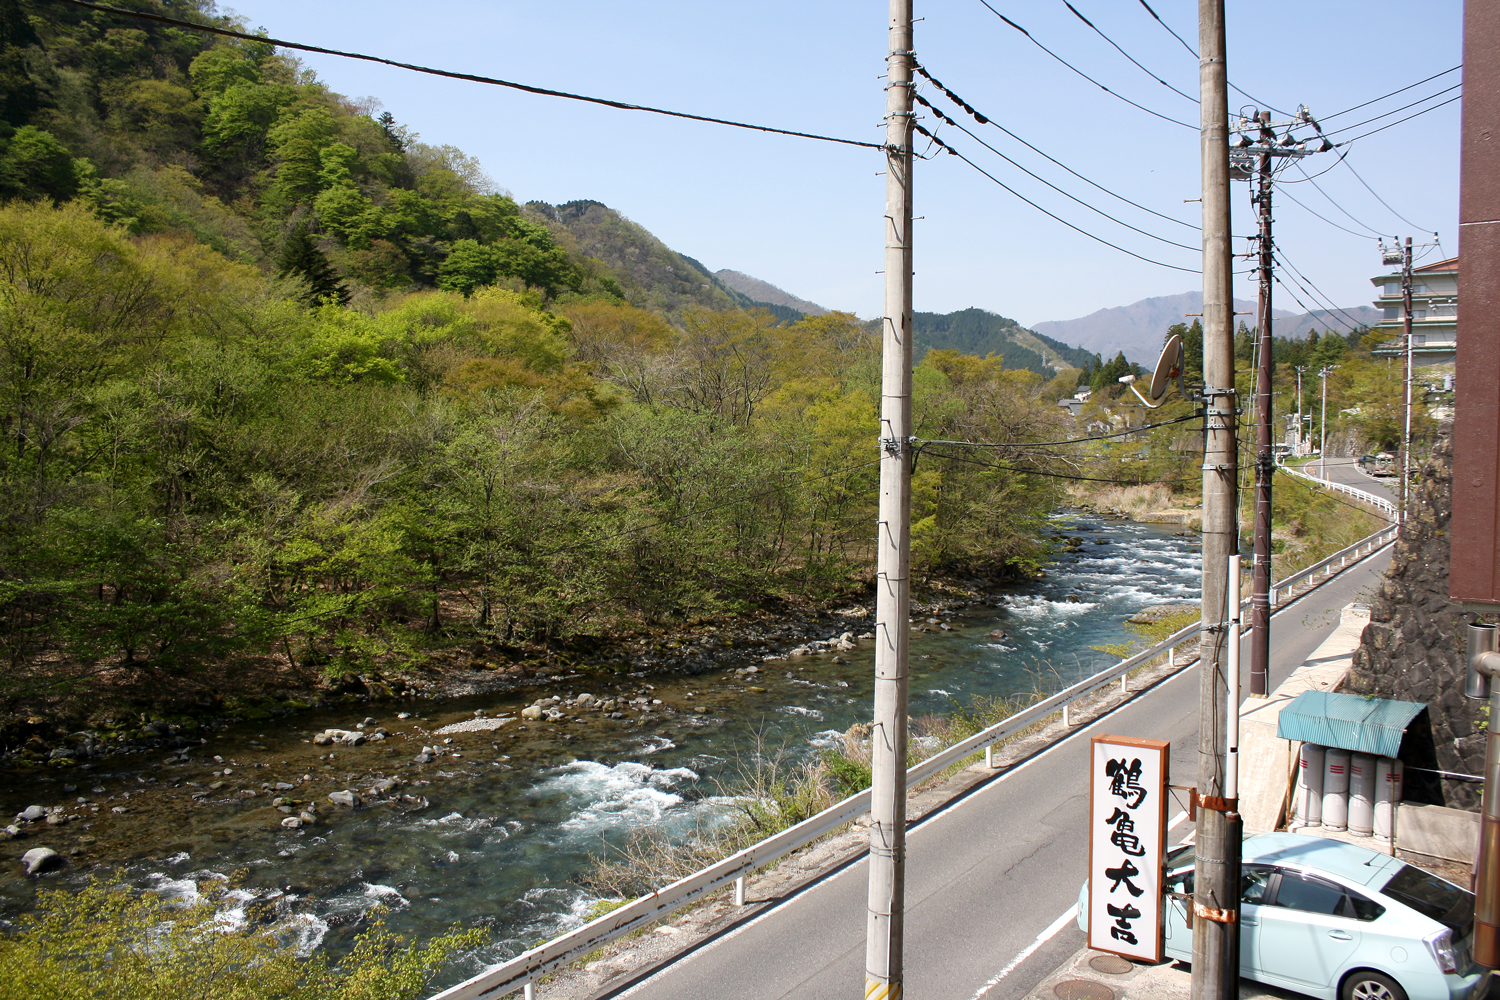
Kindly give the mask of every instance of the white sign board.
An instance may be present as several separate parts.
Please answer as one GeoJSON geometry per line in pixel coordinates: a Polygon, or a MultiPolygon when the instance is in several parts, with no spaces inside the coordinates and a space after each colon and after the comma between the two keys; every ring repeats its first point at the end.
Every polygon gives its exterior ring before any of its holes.
{"type": "Polygon", "coordinates": [[[1090,948],[1148,962],[1162,961],[1163,929],[1162,882],[1166,840],[1166,808],[1169,760],[1169,742],[1107,735],[1093,737],[1091,749],[1090,836],[1088,919],[1090,948]]]}

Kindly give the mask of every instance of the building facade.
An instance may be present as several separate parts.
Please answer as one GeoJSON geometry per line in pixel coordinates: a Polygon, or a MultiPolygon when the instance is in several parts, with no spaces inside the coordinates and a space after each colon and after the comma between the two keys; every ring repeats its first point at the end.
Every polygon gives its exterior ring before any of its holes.
{"type": "MultiPolygon", "coordinates": [[[[1413,295],[1412,351],[1414,364],[1429,365],[1452,361],[1456,353],[1458,322],[1458,257],[1412,269],[1413,295]]],[[[1382,318],[1372,329],[1388,339],[1373,352],[1384,356],[1405,354],[1403,304],[1400,272],[1378,276],[1370,280],[1381,292],[1373,304],[1382,310],[1382,318]]]]}

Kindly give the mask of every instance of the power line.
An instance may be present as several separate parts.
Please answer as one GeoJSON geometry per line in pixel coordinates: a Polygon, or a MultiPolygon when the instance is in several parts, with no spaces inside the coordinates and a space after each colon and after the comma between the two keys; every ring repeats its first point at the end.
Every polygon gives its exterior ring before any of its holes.
{"type": "Polygon", "coordinates": [[[881,144],[759,125],[554,90],[490,77],[444,70],[379,57],[255,35],[221,27],[196,23],[149,12],[123,9],[81,0],[53,0],[86,9],[181,27],[212,34],[290,49],[377,63],[424,74],[506,88],[537,95],[561,98],[623,110],[636,111],[695,121],[872,149],[885,149],[881,144]]]}
{"type": "Polygon", "coordinates": [[[938,458],[978,465],[983,467],[1020,474],[1072,480],[1130,486],[1179,484],[1196,483],[1201,480],[1184,478],[1170,479],[1155,479],[1148,481],[1111,479],[1067,474],[986,462],[957,455],[935,454],[933,458],[938,458]]]}
{"type": "Polygon", "coordinates": [[[1321,116],[1321,120],[1325,122],[1342,115],[1378,102],[1439,78],[1462,68],[1462,62],[1452,68],[1445,70],[1389,93],[1335,113],[1325,116],[1321,116]]]}
{"type": "MultiPolygon", "coordinates": [[[[1324,314],[1325,320],[1331,319],[1335,322],[1343,326],[1350,332],[1355,332],[1356,328],[1350,327],[1346,321],[1333,315],[1331,311],[1325,308],[1310,307],[1288,287],[1279,274],[1273,273],[1272,277],[1293,300],[1310,316],[1320,312],[1324,314]]],[[[1318,301],[1311,293],[1293,278],[1293,282],[1310,298],[1314,298],[1314,303],[1318,301]]]]}
{"type": "Polygon", "coordinates": [[[1389,116],[1411,108],[1461,87],[1462,81],[1442,90],[1423,97],[1415,101],[1352,125],[1333,130],[1323,134],[1327,137],[1339,134],[1367,125],[1389,116]]]}
{"type": "MultiPolygon", "coordinates": [[[[1027,30],[1001,13],[986,0],[979,0],[985,7],[1007,24],[1022,34],[1036,46],[1079,76],[1087,80],[1118,99],[1136,108],[1164,121],[1197,131],[1198,127],[1156,112],[1121,95],[1087,74],[1054,52],[1032,36],[1027,30]]],[[[78,2],[78,0],[68,0],[68,2],[78,2]]]]}
{"type": "Polygon", "coordinates": [[[1113,433],[1060,441],[1046,442],[1004,442],[1000,443],[945,440],[920,440],[915,442],[920,446],[938,445],[960,447],[985,448],[1002,448],[1051,447],[1105,440],[1172,425],[1197,418],[1199,414],[1190,414],[1168,420],[1140,426],[1113,433]]]}
{"type": "MultiPolygon", "coordinates": [[[[1345,163],[1349,170],[1372,195],[1397,218],[1411,226],[1424,232],[1428,230],[1417,226],[1398,212],[1375,191],[1354,168],[1351,164],[1345,163]]],[[[1339,162],[1344,162],[1342,155],[1339,162]]]]}
{"type": "Polygon", "coordinates": [[[1317,177],[1322,176],[1336,168],[1347,156],[1352,150],[1352,146],[1339,153],[1337,158],[1333,164],[1315,174],[1307,175],[1305,169],[1301,168],[1300,160],[1298,164],[1299,169],[1303,169],[1304,178],[1300,180],[1286,180],[1278,178],[1277,183],[1282,186],[1290,184],[1305,183],[1317,177]]]}
{"type": "Polygon", "coordinates": [[[1377,237],[1368,236],[1350,229],[1329,219],[1303,203],[1293,195],[1282,188],[1279,193],[1303,209],[1326,223],[1345,232],[1363,239],[1375,240],[1377,237]]]}
{"type": "MultiPolygon", "coordinates": [[[[1116,199],[1160,218],[1200,232],[1202,227],[1175,218],[1140,204],[1090,179],[1028,142],[997,122],[974,109],[970,104],[935,78],[922,65],[913,63],[915,69],[956,105],[971,115],[978,123],[991,125],[1009,137],[1086,183],[1116,199]]],[[[922,102],[932,107],[927,101],[922,102]]]]}
{"type": "Polygon", "coordinates": [[[945,114],[919,95],[914,94],[915,99],[928,108],[941,120],[963,132],[1008,163],[1062,195],[1107,219],[1126,228],[1166,244],[1194,252],[1201,252],[1201,248],[1182,244],[1154,234],[1123,221],[1080,199],[1023,166],[983,140],[965,127],[945,114]]]}
{"type": "MultiPolygon", "coordinates": [[[[1164,21],[1145,0],[1138,0],[1154,20],[1173,36],[1195,59],[1200,57],[1198,51],[1164,21]]],[[[1276,108],[1268,103],[1257,99],[1229,81],[1228,86],[1248,99],[1259,105],[1284,116],[1289,116],[1289,113],[1276,108]]]]}
{"type": "Polygon", "coordinates": [[[1049,211],[1013,189],[942,140],[937,138],[921,126],[915,125],[916,130],[932,139],[940,146],[966,163],[978,172],[1017,198],[1056,221],[1093,240],[1144,262],[1189,273],[1202,274],[1201,269],[1192,269],[1166,263],[1143,256],[1095,235],[1049,211]]]}
{"type": "Polygon", "coordinates": [[[1462,95],[1456,95],[1448,100],[1383,126],[1361,135],[1337,144],[1341,146],[1351,144],[1357,141],[1435,110],[1462,99],[1462,95]]]}
{"type": "Polygon", "coordinates": [[[1355,217],[1345,209],[1315,181],[1311,176],[1307,176],[1305,170],[1299,161],[1296,166],[1305,175],[1305,179],[1336,208],[1353,222],[1372,233],[1381,236],[1386,235],[1364,223],[1355,217]]]}
{"type": "MultiPolygon", "coordinates": [[[[1278,260],[1293,272],[1295,276],[1316,292],[1323,302],[1342,315],[1356,327],[1365,327],[1369,325],[1360,322],[1335,303],[1333,299],[1302,272],[1287,258],[1283,247],[1278,245],[1275,249],[1275,253],[1278,260]]],[[[1308,292],[1310,298],[1314,292],[1308,292]]]]}
{"type": "Polygon", "coordinates": [[[1080,12],[1067,0],[1061,0],[1075,16],[1096,33],[1134,65],[1156,81],[1179,95],[1184,97],[1196,104],[1201,103],[1199,99],[1177,88],[1158,76],[1138,61],[1080,12]]]}

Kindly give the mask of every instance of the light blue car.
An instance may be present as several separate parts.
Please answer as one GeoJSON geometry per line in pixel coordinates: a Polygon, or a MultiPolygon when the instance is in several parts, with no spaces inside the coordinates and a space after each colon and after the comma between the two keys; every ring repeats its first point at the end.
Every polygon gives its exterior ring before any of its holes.
{"type": "MultiPolygon", "coordinates": [[[[1365,848],[1325,838],[1275,832],[1243,841],[1240,932],[1241,976],[1327,1000],[1485,1000],[1490,990],[1490,974],[1474,964],[1471,955],[1474,903],[1472,893],[1410,864],[1365,848]]],[[[1164,867],[1166,888],[1165,953],[1171,960],[1192,961],[1193,847],[1172,850],[1164,867]]],[[[1087,933],[1087,881],[1079,899],[1079,926],[1087,933]]]]}

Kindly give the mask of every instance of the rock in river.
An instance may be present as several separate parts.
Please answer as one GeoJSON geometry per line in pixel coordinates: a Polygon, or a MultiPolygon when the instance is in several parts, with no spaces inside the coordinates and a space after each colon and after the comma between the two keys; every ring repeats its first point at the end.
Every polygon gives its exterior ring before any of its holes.
{"type": "Polygon", "coordinates": [[[57,852],[45,847],[39,847],[26,852],[21,859],[28,875],[36,875],[62,867],[63,859],[57,852]]]}
{"type": "Polygon", "coordinates": [[[31,805],[16,815],[17,821],[30,823],[38,821],[42,819],[46,816],[47,812],[43,807],[36,805],[31,805]]]}
{"type": "Polygon", "coordinates": [[[329,801],[336,805],[354,808],[358,806],[361,800],[357,794],[351,790],[341,790],[330,793],[328,796],[329,801]]]}

